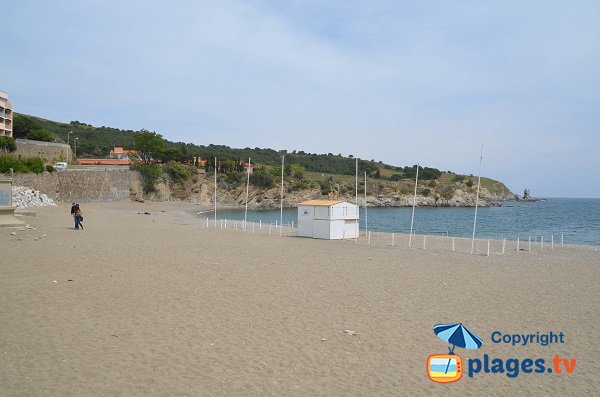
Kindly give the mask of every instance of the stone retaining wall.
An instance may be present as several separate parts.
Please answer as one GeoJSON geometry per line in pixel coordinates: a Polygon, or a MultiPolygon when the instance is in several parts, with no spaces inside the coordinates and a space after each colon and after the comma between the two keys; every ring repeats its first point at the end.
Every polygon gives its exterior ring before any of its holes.
{"type": "Polygon", "coordinates": [[[30,157],[41,157],[48,163],[53,163],[57,161],[66,161],[67,157],[73,158],[73,154],[70,147],[65,144],[49,142],[36,141],[24,139],[16,139],[16,151],[11,154],[15,157],[25,158],[30,157]]]}
{"type": "Polygon", "coordinates": [[[138,172],[129,170],[68,170],[51,173],[45,172],[41,174],[14,174],[13,186],[27,186],[46,194],[55,201],[60,202],[124,201],[129,201],[132,194],[135,194],[141,190],[141,177],[138,172]]]}

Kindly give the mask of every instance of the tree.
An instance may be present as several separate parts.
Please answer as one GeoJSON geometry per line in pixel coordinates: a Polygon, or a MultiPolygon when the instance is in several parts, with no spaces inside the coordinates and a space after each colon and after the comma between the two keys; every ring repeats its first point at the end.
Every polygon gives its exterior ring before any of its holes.
{"type": "Polygon", "coordinates": [[[13,152],[16,150],[16,146],[14,138],[7,136],[0,136],[0,150],[1,150],[5,152],[13,152]]]}
{"type": "Polygon", "coordinates": [[[138,132],[133,132],[133,137],[135,144],[135,148],[140,151],[140,159],[146,164],[150,163],[154,156],[158,158],[164,151],[166,146],[165,141],[161,135],[157,133],[142,129],[138,132]]]}
{"type": "Polygon", "coordinates": [[[27,131],[26,138],[32,140],[50,142],[54,142],[54,135],[50,132],[46,130],[33,130],[28,132],[27,131]]]}

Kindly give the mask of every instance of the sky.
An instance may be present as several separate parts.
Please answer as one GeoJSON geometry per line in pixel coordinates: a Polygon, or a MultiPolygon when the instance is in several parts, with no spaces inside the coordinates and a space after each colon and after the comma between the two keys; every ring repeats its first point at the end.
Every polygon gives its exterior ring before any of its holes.
{"type": "Polygon", "coordinates": [[[15,111],[64,122],[77,120],[99,126],[157,131],[169,140],[240,147],[260,147],[358,156],[400,166],[420,164],[459,173],[477,174],[480,148],[484,144],[482,174],[503,181],[516,194],[528,187],[536,197],[600,197],[600,1],[376,1],[331,0],[250,1],[58,0],[52,1],[6,0],[3,9],[3,60],[0,64],[0,90],[8,92],[15,111]]]}

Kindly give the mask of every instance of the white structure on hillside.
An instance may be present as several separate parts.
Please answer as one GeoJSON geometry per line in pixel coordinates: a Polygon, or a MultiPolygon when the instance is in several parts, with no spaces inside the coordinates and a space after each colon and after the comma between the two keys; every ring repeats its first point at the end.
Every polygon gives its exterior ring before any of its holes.
{"type": "Polygon", "coordinates": [[[298,236],[325,239],[334,239],[355,238],[359,236],[359,206],[345,201],[321,200],[311,200],[298,204],[298,236]]]}

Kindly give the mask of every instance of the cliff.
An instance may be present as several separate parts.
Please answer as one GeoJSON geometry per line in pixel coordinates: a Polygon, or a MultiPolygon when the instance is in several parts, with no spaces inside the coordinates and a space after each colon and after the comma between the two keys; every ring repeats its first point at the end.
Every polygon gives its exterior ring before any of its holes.
{"type": "MultiPolygon", "coordinates": [[[[476,194],[476,184],[471,184],[472,180],[454,181],[456,176],[445,174],[436,181],[419,181],[416,202],[418,206],[443,207],[468,207],[475,206],[476,194]]],[[[213,205],[214,180],[212,175],[199,174],[186,183],[170,183],[166,181],[157,184],[155,191],[145,197],[150,200],[164,201],[173,200],[183,200],[213,205]]],[[[406,207],[413,206],[414,181],[386,181],[375,179],[367,183],[367,207],[406,207]],[[413,190],[406,190],[409,185],[413,190]]],[[[311,181],[308,188],[295,190],[294,183],[284,182],[284,198],[283,203],[285,207],[294,207],[300,202],[312,199],[337,199],[355,202],[355,188],[349,189],[347,183],[334,180],[331,190],[326,194],[311,181]]],[[[280,185],[269,188],[262,188],[250,185],[248,204],[250,208],[257,209],[280,208],[280,185]]],[[[503,200],[514,200],[515,196],[503,183],[483,177],[479,206],[492,206],[503,200]]],[[[245,184],[233,186],[223,181],[218,181],[217,202],[219,206],[245,206],[245,184]]],[[[359,186],[359,205],[364,206],[364,186],[359,186]]],[[[132,189],[134,199],[143,199],[140,187],[132,189]]],[[[339,176],[340,179],[348,179],[348,176],[339,176]]]]}

